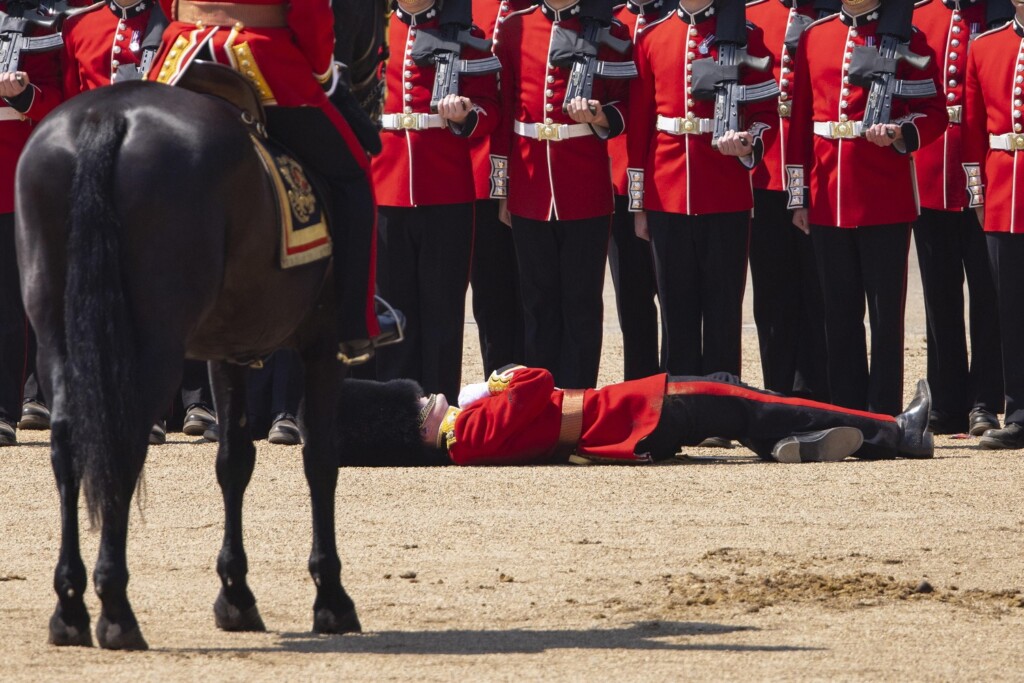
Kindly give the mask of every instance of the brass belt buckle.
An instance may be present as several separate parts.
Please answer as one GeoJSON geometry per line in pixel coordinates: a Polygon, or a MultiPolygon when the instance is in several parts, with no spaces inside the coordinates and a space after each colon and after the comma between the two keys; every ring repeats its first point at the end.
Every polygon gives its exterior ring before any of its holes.
{"type": "Polygon", "coordinates": [[[691,118],[687,118],[681,121],[682,132],[685,134],[693,134],[699,130],[699,123],[695,120],[691,118]]]}
{"type": "Polygon", "coordinates": [[[947,112],[948,118],[950,123],[961,123],[962,106],[957,105],[947,106],[947,112]]]}
{"type": "Polygon", "coordinates": [[[1024,135],[1016,134],[1011,136],[1010,140],[1011,144],[1010,146],[1012,151],[1019,151],[1024,150],[1024,135]]]}
{"type": "Polygon", "coordinates": [[[560,129],[558,124],[537,124],[537,139],[543,141],[560,141],[560,129]]]}
{"type": "Polygon", "coordinates": [[[853,125],[849,122],[838,122],[832,124],[832,138],[849,138],[853,137],[853,125]]]}
{"type": "Polygon", "coordinates": [[[399,121],[399,125],[402,130],[417,130],[419,127],[419,116],[416,114],[401,114],[399,121]]]}
{"type": "Polygon", "coordinates": [[[791,107],[789,103],[785,102],[778,102],[778,115],[783,118],[789,118],[791,114],[791,107]]]}

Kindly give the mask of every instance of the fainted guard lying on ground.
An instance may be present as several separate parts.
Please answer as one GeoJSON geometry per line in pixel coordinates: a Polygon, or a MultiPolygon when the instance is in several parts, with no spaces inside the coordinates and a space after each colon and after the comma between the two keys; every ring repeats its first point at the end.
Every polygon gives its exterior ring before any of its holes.
{"type": "Polygon", "coordinates": [[[919,381],[916,395],[906,411],[894,417],[783,396],[744,385],[736,377],[723,373],[705,377],[676,377],[663,374],[589,390],[563,390],[556,388],[548,370],[509,365],[483,382],[464,387],[459,398],[460,408],[450,407],[443,395],[425,396],[417,383],[403,379],[383,383],[360,380],[345,380],[340,401],[338,427],[341,464],[358,466],[436,464],[479,465],[520,465],[566,463],[643,463],[669,459],[685,446],[693,446],[713,435],[737,440],[763,458],[786,462],[835,461],[851,456],[868,459],[933,457],[933,437],[927,429],[931,397],[927,382],[919,381]]]}

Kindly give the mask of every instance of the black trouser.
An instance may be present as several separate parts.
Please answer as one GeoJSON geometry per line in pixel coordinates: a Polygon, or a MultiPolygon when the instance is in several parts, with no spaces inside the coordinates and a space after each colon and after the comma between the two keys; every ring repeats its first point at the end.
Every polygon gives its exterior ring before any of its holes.
{"type": "Polygon", "coordinates": [[[828,353],[828,379],[831,401],[840,406],[892,415],[901,412],[903,388],[905,290],[910,228],[906,223],[852,228],[812,226],[811,231],[824,298],[826,338],[828,353]],[[865,297],[871,328],[871,362],[869,371],[864,327],[865,297]]]}
{"type": "Polygon", "coordinates": [[[628,197],[616,196],[608,255],[611,274],[616,295],[616,305],[623,342],[624,380],[638,379],[656,374],[660,371],[658,348],[658,315],[655,299],[657,289],[650,243],[637,237],[635,233],[634,215],[628,211],[628,197]]]}
{"type": "Polygon", "coordinates": [[[268,107],[267,112],[267,126],[270,136],[290,149],[325,185],[330,217],[330,229],[333,243],[334,275],[338,311],[339,339],[344,341],[369,338],[366,321],[373,237],[374,211],[372,184],[333,124],[322,111],[313,107],[290,108],[268,107]]]}
{"type": "Polygon", "coordinates": [[[923,286],[927,324],[928,378],[933,398],[932,409],[950,418],[966,419],[970,410],[976,406],[998,414],[1003,408],[1002,364],[997,300],[984,234],[974,211],[942,211],[923,209],[913,228],[923,286]],[[964,314],[963,284],[965,272],[969,288],[971,358],[969,367],[964,314]]]}
{"type": "Polygon", "coordinates": [[[418,381],[426,393],[442,393],[453,403],[460,392],[466,290],[468,286],[473,235],[473,203],[405,208],[381,207],[382,220],[379,225],[378,282],[381,296],[406,316],[405,340],[400,344],[380,348],[377,355],[377,371],[379,380],[409,378],[418,381]]]}
{"type": "Polygon", "coordinates": [[[750,220],[749,212],[722,213],[694,216],[650,211],[648,221],[654,254],[663,332],[663,368],[671,374],[696,375],[724,372],[739,375],[741,362],[742,307],[747,268],[747,254],[750,220]]]}
{"type": "Polygon", "coordinates": [[[863,432],[864,444],[855,455],[862,458],[896,458],[901,438],[900,427],[890,418],[841,408],[833,405],[790,397],[749,387],[726,373],[718,373],[711,377],[669,376],[659,422],[655,430],[638,445],[637,452],[649,451],[656,459],[671,457],[682,446],[694,446],[710,436],[718,436],[738,440],[760,456],[767,458],[778,441],[789,436],[841,426],[855,427],[863,432]]]}
{"type": "Polygon", "coordinates": [[[610,226],[610,216],[579,220],[541,221],[512,216],[512,229],[518,261],[525,322],[525,365],[549,369],[557,386],[564,388],[586,388],[596,386],[600,362],[603,326],[603,287],[610,226]]]}
{"type": "Polygon", "coordinates": [[[292,349],[282,349],[273,353],[262,368],[250,372],[248,376],[247,407],[249,417],[255,434],[262,435],[268,431],[272,421],[284,412],[294,417],[298,412],[303,393],[304,384],[302,360],[298,352],[292,349]]]}
{"type": "Polygon", "coordinates": [[[213,410],[213,399],[207,363],[203,361],[193,360],[184,360],[181,388],[181,394],[182,406],[187,414],[190,407],[197,405],[213,410]]]}
{"type": "Polygon", "coordinates": [[[758,334],[764,387],[771,391],[828,401],[827,362],[824,321],[824,309],[811,238],[793,226],[791,213],[787,206],[787,193],[778,191],[754,190],[755,206],[751,229],[749,258],[753,290],[753,312],[758,334]]]}
{"type": "Polygon", "coordinates": [[[0,420],[14,426],[21,418],[24,387],[30,371],[30,350],[32,333],[23,308],[15,248],[14,214],[0,214],[0,420]]]}
{"type": "Polygon", "coordinates": [[[1024,424],[1024,313],[1021,305],[1024,299],[1024,235],[1017,234],[988,232],[986,238],[997,294],[999,308],[1006,407],[1005,423],[1024,424]]]}
{"type": "Polygon", "coordinates": [[[510,364],[523,362],[524,328],[518,269],[511,229],[498,219],[498,202],[494,200],[478,200],[475,204],[475,227],[471,275],[473,315],[477,324],[485,373],[489,373],[510,364]]]}

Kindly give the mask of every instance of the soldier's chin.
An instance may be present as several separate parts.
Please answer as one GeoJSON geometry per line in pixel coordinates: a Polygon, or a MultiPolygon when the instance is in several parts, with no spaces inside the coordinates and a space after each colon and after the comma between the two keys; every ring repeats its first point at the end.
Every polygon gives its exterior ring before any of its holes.
{"type": "Polygon", "coordinates": [[[867,6],[874,4],[880,4],[880,0],[842,0],[842,4],[850,8],[859,8],[867,6]]]}

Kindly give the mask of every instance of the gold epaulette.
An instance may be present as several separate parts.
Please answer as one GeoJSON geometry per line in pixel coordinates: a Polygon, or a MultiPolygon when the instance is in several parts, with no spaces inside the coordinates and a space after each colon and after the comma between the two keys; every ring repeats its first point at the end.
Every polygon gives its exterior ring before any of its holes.
{"type": "Polygon", "coordinates": [[[507,389],[515,370],[523,368],[525,366],[511,366],[506,369],[499,375],[496,370],[492,372],[487,382],[489,393],[493,395],[499,394],[507,389]]]}

